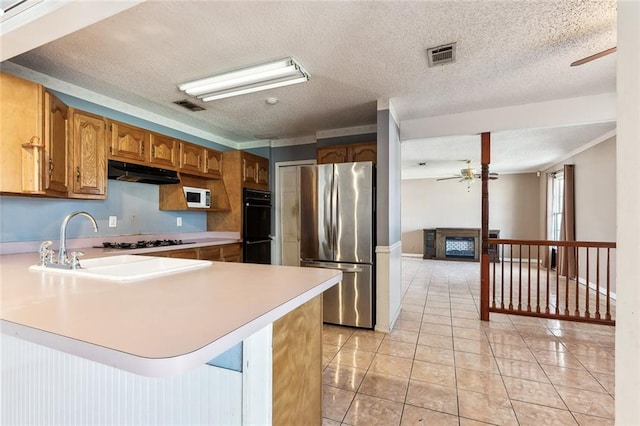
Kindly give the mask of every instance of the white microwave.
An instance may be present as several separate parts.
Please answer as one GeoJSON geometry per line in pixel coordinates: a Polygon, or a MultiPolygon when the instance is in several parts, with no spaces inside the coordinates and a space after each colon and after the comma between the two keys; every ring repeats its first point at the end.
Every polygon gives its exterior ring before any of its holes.
{"type": "Polygon", "coordinates": [[[192,187],[184,186],[183,188],[188,208],[211,208],[211,191],[207,189],[201,188],[192,187]]]}

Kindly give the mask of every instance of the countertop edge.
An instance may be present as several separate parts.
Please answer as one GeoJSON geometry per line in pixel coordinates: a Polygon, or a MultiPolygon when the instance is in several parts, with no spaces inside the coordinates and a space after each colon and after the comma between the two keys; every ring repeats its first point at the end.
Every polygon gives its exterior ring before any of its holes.
{"type": "Polygon", "coordinates": [[[342,279],[340,273],[317,285],[311,289],[295,297],[203,347],[195,351],[171,358],[146,358],[48,332],[5,320],[0,321],[0,329],[1,333],[25,340],[73,355],[136,374],[151,377],[166,377],[180,374],[203,365],[209,361],[240,342],[323,292],[337,283],[342,279]]]}

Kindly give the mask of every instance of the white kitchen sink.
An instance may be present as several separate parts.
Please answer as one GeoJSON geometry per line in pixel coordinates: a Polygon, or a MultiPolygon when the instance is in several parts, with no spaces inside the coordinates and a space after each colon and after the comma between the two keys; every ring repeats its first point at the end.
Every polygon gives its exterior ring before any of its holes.
{"type": "Polygon", "coordinates": [[[169,274],[177,273],[210,266],[212,262],[205,260],[197,260],[177,258],[160,257],[133,255],[117,255],[80,261],[82,268],[74,270],[68,269],[61,269],[36,265],[31,265],[29,269],[59,274],[124,282],[142,280],[169,274]]]}

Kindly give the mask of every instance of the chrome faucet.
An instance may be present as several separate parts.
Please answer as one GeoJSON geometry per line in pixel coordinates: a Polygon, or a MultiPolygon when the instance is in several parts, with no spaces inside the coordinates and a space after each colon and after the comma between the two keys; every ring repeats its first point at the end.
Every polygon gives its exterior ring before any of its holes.
{"type": "Polygon", "coordinates": [[[98,232],[98,226],[96,221],[92,215],[86,212],[82,211],[76,211],[67,215],[64,219],[61,225],[60,232],[60,238],[58,258],[58,265],[62,266],[67,265],[72,269],[76,269],[79,265],[77,259],[77,254],[73,256],[73,264],[70,263],[67,256],[66,243],[66,230],[68,222],[75,216],[84,216],[91,221],[94,229],[94,232],[98,232]]]}

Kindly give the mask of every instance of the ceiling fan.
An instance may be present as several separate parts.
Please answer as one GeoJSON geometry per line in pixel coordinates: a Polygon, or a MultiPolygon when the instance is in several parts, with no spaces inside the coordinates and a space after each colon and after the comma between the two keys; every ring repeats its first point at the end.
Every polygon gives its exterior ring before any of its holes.
{"type": "Polygon", "coordinates": [[[613,47],[606,50],[597,53],[586,57],[576,61],[570,64],[571,67],[576,66],[582,65],[584,64],[600,58],[613,53],[617,51],[617,47],[613,47]]]}
{"type": "MultiPolygon", "coordinates": [[[[466,183],[467,187],[467,191],[470,191],[470,187],[476,180],[481,178],[481,174],[477,173],[475,169],[471,167],[471,160],[464,160],[468,167],[461,169],[459,174],[455,176],[444,178],[440,178],[436,181],[441,181],[454,179],[458,179],[458,182],[462,182],[466,183]]],[[[498,173],[489,173],[489,179],[494,180],[498,178],[498,173]]]]}

